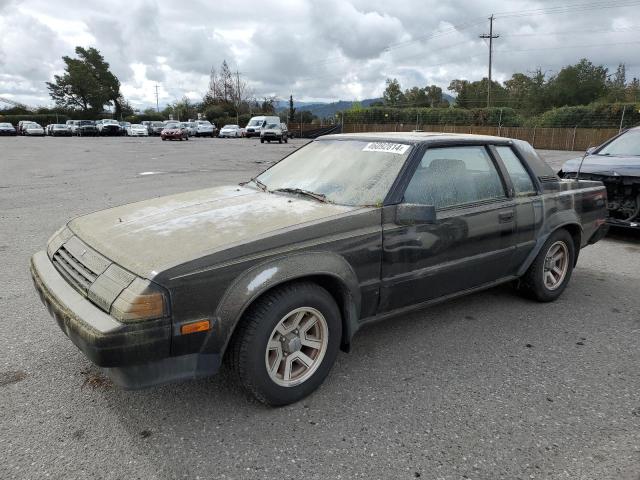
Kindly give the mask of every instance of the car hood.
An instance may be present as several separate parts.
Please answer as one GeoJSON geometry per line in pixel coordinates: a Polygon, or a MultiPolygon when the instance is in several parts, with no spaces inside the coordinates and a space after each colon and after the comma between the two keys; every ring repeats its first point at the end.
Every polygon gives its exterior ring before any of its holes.
{"type": "MultiPolygon", "coordinates": [[[[596,174],[610,176],[627,176],[640,177],[640,157],[634,156],[622,156],[588,155],[584,160],[581,170],[582,173],[596,174]]],[[[583,157],[579,157],[568,161],[562,166],[562,171],[566,173],[576,173],[583,157]]]]}
{"type": "Polygon", "coordinates": [[[355,210],[360,207],[341,206],[295,196],[262,192],[249,187],[225,186],[173,195],[121,206],[78,217],[71,221],[68,226],[80,239],[102,254],[123,267],[145,278],[151,278],[164,269],[199,257],[203,255],[260,239],[283,230],[335,216],[355,210]]]}

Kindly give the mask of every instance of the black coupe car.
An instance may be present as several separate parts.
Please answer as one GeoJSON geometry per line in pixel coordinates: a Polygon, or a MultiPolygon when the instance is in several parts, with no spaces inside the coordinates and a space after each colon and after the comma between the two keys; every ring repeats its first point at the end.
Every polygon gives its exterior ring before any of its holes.
{"type": "Polygon", "coordinates": [[[214,374],[224,360],[233,367],[242,385],[258,399],[272,406],[294,402],[313,392],[326,378],[340,348],[348,350],[354,334],[367,323],[506,282],[514,282],[528,296],[543,302],[556,300],[567,286],[580,249],[599,240],[605,234],[606,191],[600,182],[560,180],[527,143],[503,138],[465,135],[388,133],[324,136],[297,150],[249,182],[184,193],[121,206],[75,218],[52,236],[45,250],[32,256],[31,271],[36,290],[63,331],[92,361],[105,369],[115,382],[129,389],[214,374]]]}

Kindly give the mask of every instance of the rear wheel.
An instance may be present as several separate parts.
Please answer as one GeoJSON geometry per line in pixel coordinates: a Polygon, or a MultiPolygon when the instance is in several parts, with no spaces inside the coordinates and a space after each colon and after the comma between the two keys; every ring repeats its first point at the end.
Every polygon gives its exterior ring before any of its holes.
{"type": "Polygon", "coordinates": [[[529,297],[542,302],[548,302],[556,300],[562,293],[570,280],[575,261],[575,246],[572,237],[566,229],[559,229],[551,234],[541,249],[534,261],[521,280],[520,288],[529,297]]]}
{"type": "Polygon", "coordinates": [[[273,406],[290,404],[304,398],[320,386],[328,374],[336,358],[342,334],[340,311],[332,297],[326,290],[313,283],[301,282],[284,286],[267,293],[249,308],[235,334],[229,349],[229,358],[242,386],[261,402],[273,406]]]}

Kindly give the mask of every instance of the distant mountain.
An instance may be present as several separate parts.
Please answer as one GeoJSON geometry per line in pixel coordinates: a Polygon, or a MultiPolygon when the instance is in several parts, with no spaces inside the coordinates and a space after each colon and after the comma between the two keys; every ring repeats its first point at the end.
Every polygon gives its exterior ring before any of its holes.
{"type": "MultiPolygon", "coordinates": [[[[359,103],[364,107],[370,106],[373,102],[383,100],[380,98],[375,98],[359,101],[345,101],[341,100],[336,102],[327,103],[319,102],[296,102],[294,99],[294,106],[297,111],[308,111],[321,118],[333,117],[337,112],[351,108],[354,103],[359,103]]],[[[277,111],[289,110],[289,101],[279,101],[275,103],[277,111]]]]}
{"type": "MultiPolygon", "coordinates": [[[[319,102],[298,102],[294,100],[294,106],[297,111],[308,111],[321,118],[327,118],[335,116],[339,112],[351,108],[354,103],[359,103],[363,107],[368,107],[373,103],[377,101],[382,101],[382,98],[373,98],[360,101],[345,101],[341,100],[336,102],[327,103],[319,102]]],[[[278,112],[288,110],[290,102],[282,100],[276,102],[276,109],[278,112]]],[[[443,98],[451,104],[455,103],[455,98],[443,92],[443,98]]]]}

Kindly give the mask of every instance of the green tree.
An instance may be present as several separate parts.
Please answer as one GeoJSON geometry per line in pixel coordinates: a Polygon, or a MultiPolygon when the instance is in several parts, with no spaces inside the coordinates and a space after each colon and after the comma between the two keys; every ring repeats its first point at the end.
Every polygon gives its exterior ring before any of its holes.
{"type": "Polygon", "coordinates": [[[441,88],[435,85],[431,85],[424,88],[424,94],[429,106],[433,108],[439,106],[443,103],[443,97],[441,88]]]}
{"type": "Polygon", "coordinates": [[[547,86],[548,92],[548,97],[551,105],[556,107],[563,106],[586,105],[605,96],[607,92],[607,68],[594,65],[586,59],[582,59],[577,64],[564,67],[558,74],[550,78],[547,86]]]}
{"type": "Polygon", "coordinates": [[[298,113],[298,120],[302,123],[311,123],[318,118],[310,111],[304,110],[298,113]]]}
{"type": "Polygon", "coordinates": [[[114,105],[117,117],[121,113],[123,101],[120,91],[120,83],[116,76],[109,70],[109,65],[97,49],[91,47],[86,49],[79,46],[74,50],[78,58],[72,58],[68,56],[62,56],[65,66],[65,72],[61,75],[54,75],[54,82],[46,82],[51,97],[58,107],[78,110],[99,112],[107,105],[114,105]]]}
{"type": "Polygon", "coordinates": [[[389,77],[386,81],[386,86],[385,90],[383,94],[383,100],[386,106],[398,106],[404,102],[404,96],[399,83],[397,79],[389,79],[389,77]]]}
{"type": "Polygon", "coordinates": [[[430,104],[424,89],[417,87],[413,87],[410,89],[406,89],[403,95],[404,97],[404,106],[413,107],[422,107],[427,106],[430,104]]]}
{"type": "Polygon", "coordinates": [[[288,122],[294,122],[295,116],[296,108],[294,108],[294,104],[293,100],[292,95],[290,95],[289,104],[288,122]]]}
{"type": "Polygon", "coordinates": [[[625,99],[630,102],[640,102],[640,80],[634,77],[627,86],[625,90],[625,99]]]}
{"type": "Polygon", "coordinates": [[[624,63],[620,63],[617,68],[614,74],[607,82],[608,93],[607,100],[611,102],[619,102],[624,100],[626,96],[626,67],[624,63]]]}

